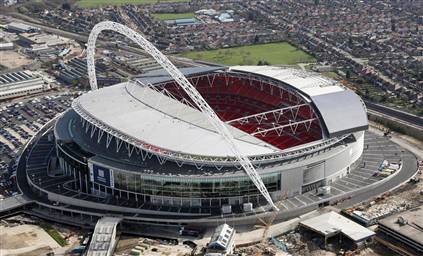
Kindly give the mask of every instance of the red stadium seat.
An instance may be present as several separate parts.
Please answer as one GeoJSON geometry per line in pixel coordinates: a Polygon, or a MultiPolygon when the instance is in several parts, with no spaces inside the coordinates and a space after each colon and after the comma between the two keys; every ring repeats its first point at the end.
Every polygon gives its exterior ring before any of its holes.
{"type": "MultiPolygon", "coordinates": [[[[229,77],[217,76],[209,79],[205,76],[198,79],[193,79],[192,83],[194,84],[199,92],[214,110],[222,121],[228,121],[239,118],[268,111],[286,106],[292,106],[300,103],[300,98],[292,93],[270,84],[259,83],[258,81],[242,79],[235,77],[229,77]],[[210,86],[211,81],[214,83],[210,86]]],[[[256,134],[255,136],[266,142],[279,148],[284,149],[314,141],[321,138],[321,129],[318,122],[313,122],[309,130],[302,123],[298,126],[294,136],[286,132],[279,135],[276,131],[268,131],[266,135],[256,134]]],[[[271,124],[274,123],[281,125],[289,123],[288,117],[283,116],[277,121],[273,115],[268,115],[266,122],[261,123],[253,122],[242,124],[234,122],[230,124],[241,130],[250,134],[258,131],[258,129],[267,129],[272,128],[271,124]]],[[[185,92],[175,83],[171,82],[163,85],[176,99],[181,100],[185,98],[187,101],[192,102],[185,92]]],[[[300,119],[308,119],[314,116],[309,107],[298,107],[297,117],[300,119]]],[[[287,132],[290,128],[285,128],[287,132]]]]}

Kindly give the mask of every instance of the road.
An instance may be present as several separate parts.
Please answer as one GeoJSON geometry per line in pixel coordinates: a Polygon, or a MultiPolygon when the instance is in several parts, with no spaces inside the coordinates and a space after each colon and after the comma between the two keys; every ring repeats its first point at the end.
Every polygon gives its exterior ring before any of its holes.
{"type": "Polygon", "coordinates": [[[416,128],[418,129],[422,129],[423,131],[423,118],[418,116],[414,115],[398,110],[381,105],[377,104],[367,101],[365,101],[366,107],[370,110],[372,110],[385,115],[390,116],[406,123],[410,124],[416,128]]]}

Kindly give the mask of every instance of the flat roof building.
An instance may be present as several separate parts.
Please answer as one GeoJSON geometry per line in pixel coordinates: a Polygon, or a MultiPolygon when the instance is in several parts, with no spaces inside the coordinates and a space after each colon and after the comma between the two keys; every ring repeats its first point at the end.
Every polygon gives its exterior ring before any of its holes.
{"type": "Polygon", "coordinates": [[[6,29],[7,27],[7,30],[18,33],[25,33],[39,31],[39,29],[28,25],[23,23],[14,22],[10,22],[12,23],[7,24],[6,29]]]}
{"type": "Polygon", "coordinates": [[[375,232],[372,231],[335,212],[328,212],[312,218],[303,221],[299,223],[300,227],[311,231],[321,235],[324,237],[325,246],[326,248],[329,239],[336,236],[341,235],[347,238],[352,241],[355,246],[359,247],[369,241],[369,239],[375,235],[375,232]]]}
{"type": "Polygon", "coordinates": [[[176,19],[175,22],[176,25],[193,25],[198,23],[198,20],[194,18],[185,18],[181,19],[176,19]]]}
{"type": "Polygon", "coordinates": [[[4,43],[0,43],[0,50],[12,50],[14,49],[14,45],[13,42],[6,42],[4,43]]]}
{"type": "Polygon", "coordinates": [[[389,242],[387,245],[394,243],[396,248],[399,244],[408,251],[413,255],[423,255],[423,207],[421,206],[401,213],[396,214],[379,221],[378,230],[380,232],[384,235],[383,239],[389,242]]]}
{"type": "Polygon", "coordinates": [[[50,86],[46,83],[42,77],[29,71],[16,71],[18,72],[6,73],[0,75],[0,100],[19,97],[48,90],[50,89],[50,86]]]}
{"type": "Polygon", "coordinates": [[[34,45],[45,45],[48,47],[60,46],[68,44],[71,41],[68,39],[57,35],[42,33],[23,33],[19,35],[19,40],[25,45],[30,45],[34,47],[34,45]]]}

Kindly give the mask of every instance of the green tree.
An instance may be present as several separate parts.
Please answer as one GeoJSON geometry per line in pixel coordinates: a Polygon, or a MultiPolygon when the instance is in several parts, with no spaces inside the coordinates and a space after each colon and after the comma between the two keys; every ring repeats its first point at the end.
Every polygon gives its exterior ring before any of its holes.
{"type": "Polygon", "coordinates": [[[62,4],[62,9],[66,10],[70,10],[71,9],[71,5],[67,2],[66,2],[62,4]]]}
{"type": "Polygon", "coordinates": [[[349,79],[351,78],[351,71],[350,70],[346,70],[346,78],[349,79]]]}

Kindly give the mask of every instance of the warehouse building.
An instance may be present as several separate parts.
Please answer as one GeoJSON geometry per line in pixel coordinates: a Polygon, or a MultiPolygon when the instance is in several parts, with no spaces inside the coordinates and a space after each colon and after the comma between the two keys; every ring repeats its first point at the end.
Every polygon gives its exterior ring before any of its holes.
{"type": "Polygon", "coordinates": [[[335,212],[329,212],[303,221],[299,223],[300,228],[307,231],[317,234],[324,238],[324,244],[325,248],[328,248],[328,244],[333,243],[338,243],[342,244],[348,248],[354,249],[359,248],[363,246],[372,241],[372,237],[376,234],[374,232],[350,220],[335,212]]]}
{"type": "Polygon", "coordinates": [[[8,24],[7,23],[6,27],[9,32],[22,33],[26,33],[39,31],[39,29],[22,23],[14,22],[12,22],[8,24]]]}
{"type": "Polygon", "coordinates": [[[4,100],[12,98],[20,97],[28,95],[45,91],[51,89],[51,88],[48,84],[41,76],[36,74],[29,71],[19,71],[17,72],[7,73],[0,75],[0,100],[4,100]]]}
{"type": "Polygon", "coordinates": [[[19,43],[24,46],[44,45],[48,47],[61,46],[68,44],[70,40],[66,38],[51,34],[41,33],[23,33],[19,35],[19,43]]]}
{"type": "Polygon", "coordinates": [[[0,50],[12,50],[14,49],[14,45],[13,42],[6,42],[4,43],[0,43],[0,50]]]}
{"type": "Polygon", "coordinates": [[[381,236],[382,242],[392,249],[401,253],[405,250],[405,251],[409,252],[409,255],[423,255],[423,207],[417,207],[404,212],[393,215],[380,221],[379,220],[378,231],[381,236]]]}

